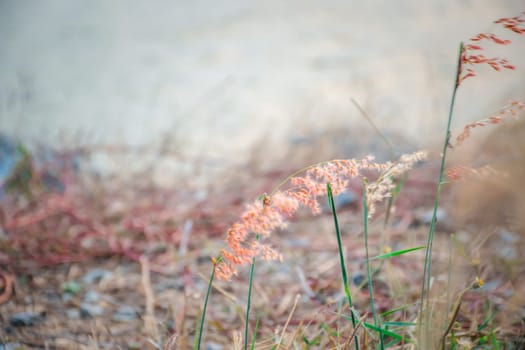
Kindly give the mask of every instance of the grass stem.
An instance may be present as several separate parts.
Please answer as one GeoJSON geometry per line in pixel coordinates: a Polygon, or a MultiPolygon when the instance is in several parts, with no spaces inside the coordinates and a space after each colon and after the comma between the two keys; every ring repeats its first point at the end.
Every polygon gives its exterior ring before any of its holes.
{"type": "Polygon", "coordinates": [[[451,132],[450,131],[457,90],[459,86],[461,70],[461,60],[463,49],[463,44],[461,41],[459,48],[458,59],[456,69],[455,81],[451,99],[445,136],[441,158],[441,162],[438,182],[434,204],[432,218],[428,233],[424,266],[421,289],[418,323],[418,337],[420,342],[422,339],[422,326],[425,325],[424,346],[418,348],[429,349],[428,339],[429,335],[430,307],[430,296],[429,298],[431,276],[432,254],[432,247],[437,220],[437,213],[443,182],[446,156],[450,143],[451,132]],[[424,323],[423,320],[423,310],[425,310],[424,323]]]}
{"type": "Polygon", "coordinates": [[[194,343],[194,350],[200,350],[201,343],[204,325],[204,323],[208,302],[212,287],[215,274],[215,268],[217,263],[220,262],[221,258],[220,257],[213,261],[213,268],[212,273],[210,277],[207,290],[205,299],[199,327],[197,344],[195,345],[194,343]]]}
{"type": "MultiPolygon", "coordinates": [[[[249,321],[249,317],[251,305],[251,300],[253,281],[255,262],[255,256],[252,260],[250,271],[249,284],[247,303],[246,310],[245,325],[244,346],[244,350],[248,350],[248,341],[249,321]]],[[[256,242],[259,238],[259,235],[257,233],[256,238],[256,242]]]]}
{"type": "Polygon", "coordinates": [[[380,348],[382,350],[384,349],[384,343],[383,334],[380,323],[378,318],[374,301],[373,280],[373,276],[370,263],[369,256],[368,233],[368,228],[369,214],[368,210],[367,193],[367,181],[368,180],[364,179],[363,196],[363,216],[364,234],[366,262],[369,295],[370,299],[370,305],[374,322],[375,327],[379,328],[380,348]]]}
{"type": "Polygon", "coordinates": [[[256,321],[254,332],[252,339],[251,348],[249,349],[254,350],[255,348],[255,346],[257,334],[259,326],[260,317],[258,314],[256,321]]]}
{"type": "MultiPolygon", "coordinates": [[[[341,270],[344,289],[348,301],[351,317],[352,325],[354,329],[357,327],[357,322],[355,317],[353,308],[353,304],[351,296],[347,273],[343,252],[341,234],[340,230],[335,206],[331,187],[330,183],[327,183],[327,188],[328,204],[332,211],[333,215],[334,223],[338,245],[338,249],[340,260],[341,270]]],[[[356,350],[359,350],[359,344],[357,335],[354,335],[354,342],[356,350]]]]}

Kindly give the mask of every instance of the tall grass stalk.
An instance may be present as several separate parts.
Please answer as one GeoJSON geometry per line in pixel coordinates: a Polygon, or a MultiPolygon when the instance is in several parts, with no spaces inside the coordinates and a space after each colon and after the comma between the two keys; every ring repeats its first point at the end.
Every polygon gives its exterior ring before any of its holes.
{"type": "MultiPolygon", "coordinates": [[[[348,279],[346,267],[342,247],[342,243],[341,234],[340,230],[335,206],[331,186],[328,182],[326,186],[327,190],[328,203],[333,215],[334,223],[338,245],[338,249],[340,260],[342,279],[345,293],[348,301],[350,312],[352,325],[355,330],[357,326],[357,322],[354,313],[353,306],[348,279]]],[[[355,349],[359,350],[359,345],[358,338],[357,334],[354,334],[354,339],[355,349]]]]}
{"type": "Polygon", "coordinates": [[[205,299],[199,327],[198,334],[197,342],[196,344],[194,343],[193,349],[196,350],[200,350],[201,343],[204,325],[204,322],[208,303],[215,275],[216,268],[215,268],[217,263],[220,262],[221,258],[219,257],[213,261],[213,268],[212,273],[209,280],[207,291],[205,299]]]}
{"type": "Polygon", "coordinates": [[[446,294],[445,320],[444,323],[444,331],[446,331],[448,324],[448,314],[450,307],[451,298],[450,291],[451,282],[452,274],[452,256],[453,244],[454,234],[452,234],[449,241],[449,251],[447,273],[447,286],[448,286],[446,294]]]}
{"type": "MultiPolygon", "coordinates": [[[[248,350],[248,341],[249,321],[249,317],[251,305],[251,300],[253,281],[255,262],[255,256],[254,258],[253,256],[250,270],[249,285],[248,293],[246,310],[245,325],[244,346],[244,350],[248,350]]],[[[257,233],[256,238],[256,242],[259,238],[259,235],[257,233]]]]}
{"type": "Polygon", "coordinates": [[[459,48],[458,59],[456,69],[455,81],[450,104],[447,124],[441,158],[441,162],[438,182],[434,204],[432,218],[427,239],[427,244],[421,288],[419,313],[418,322],[418,339],[421,341],[423,321],[423,310],[425,310],[424,324],[425,328],[424,341],[424,347],[419,346],[419,348],[428,349],[428,345],[430,324],[430,285],[431,277],[432,255],[433,242],[437,219],[437,213],[441,191],[443,184],[446,156],[450,143],[451,132],[450,132],[453,113],[455,103],[456,93],[459,86],[461,69],[461,58],[463,50],[463,42],[461,42],[459,48]]]}
{"type": "Polygon", "coordinates": [[[256,322],[254,332],[252,339],[252,341],[251,345],[250,350],[254,350],[255,349],[255,345],[257,336],[258,329],[259,327],[260,315],[258,315],[256,319],[256,322]]]}
{"type": "Polygon", "coordinates": [[[363,215],[364,234],[366,262],[369,295],[370,297],[370,305],[374,322],[374,326],[379,327],[380,349],[383,350],[384,348],[384,343],[383,334],[380,323],[378,318],[374,301],[373,282],[372,284],[373,278],[369,257],[368,232],[368,228],[369,214],[368,210],[367,193],[367,183],[366,178],[363,182],[363,209],[364,217],[363,215]]]}

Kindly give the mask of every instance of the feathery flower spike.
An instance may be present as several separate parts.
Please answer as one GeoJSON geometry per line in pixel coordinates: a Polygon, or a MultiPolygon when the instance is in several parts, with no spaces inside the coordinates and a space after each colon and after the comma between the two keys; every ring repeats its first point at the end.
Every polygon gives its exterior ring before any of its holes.
{"type": "Polygon", "coordinates": [[[315,214],[319,214],[322,210],[317,198],[326,194],[326,183],[331,182],[333,194],[339,194],[347,188],[349,179],[362,176],[361,171],[365,170],[378,172],[381,182],[372,184],[372,190],[370,194],[370,202],[372,206],[380,200],[388,196],[386,192],[393,188],[393,179],[409,169],[418,161],[426,157],[422,151],[402,156],[398,162],[376,163],[372,157],[366,157],[362,159],[334,160],[317,164],[306,169],[303,176],[292,177],[289,181],[289,188],[284,190],[277,190],[269,195],[265,194],[253,203],[247,206],[239,221],[233,224],[227,232],[227,247],[221,250],[222,259],[215,265],[217,278],[224,280],[228,280],[237,273],[237,268],[242,265],[249,265],[254,257],[261,257],[266,260],[278,260],[282,259],[281,255],[268,245],[254,239],[258,233],[261,237],[267,237],[275,230],[286,227],[287,220],[295,214],[300,206],[307,207],[315,214]]]}
{"type": "Polygon", "coordinates": [[[504,118],[508,118],[510,116],[517,117],[521,109],[521,111],[525,110],[525,102],[511,100],[506,106],[502,107],[498,113],[494,115],[484,119],[467,124],[463,129],[463,130],[456,138],[456,146],[461,145],[471,134],[471,130],[477,127],[483,127],[489,125],[495,124],[499,124],[504,118]]]}
{"type": "MultiPolygon", "coordinates": [[[[460,72],[458,80],[458,85],[467,78],[476,76],[474,68],[475,65],[486,64],[495,70],[500,72],[502,69],[513,70],[517,68],[513,65],[505,58],[495,57],[487,57],[478,51],[483,51],[483,48],[481,44],[482,41],[488,41],[498,45],[509,45],[511,40],[501,38],[495,34],[491,33],[480,33],[470,39],[470,43],[464,45],[460,63],[460,72]]],[[[519,16],[507,18],[501,18],[493,23],[501,24],[506,29],[520,35],[525,33],[525,12],[519,16]]]]}

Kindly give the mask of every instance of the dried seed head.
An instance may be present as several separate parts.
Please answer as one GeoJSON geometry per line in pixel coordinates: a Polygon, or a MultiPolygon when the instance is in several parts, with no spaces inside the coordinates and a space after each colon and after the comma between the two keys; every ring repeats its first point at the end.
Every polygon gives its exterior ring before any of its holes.
{"type": "Polygon", "coordinates": [[[525,110],[525,103],[521,101],[511,100],[507,105],[503,107],[495,114],[487,118],[465,125],[462,131],[456,138],[456,146],[461,145],[465,140],[469,138],[471,134],[471,130],[477,127],[483,127],[488,125],[492,125],[501,123],[503,119],[505,119],[510,116],[517,117],[520,110],[525,110]]]}
{"type": "Polygon", "coordinates": [[[314,214],[319,214],[322,210],[317,197],[326,195],[326,183],[331,182],[334,195],[346,190],[349,179],[361,176],[361,170],[373,170],[380,174],[378,182],[372,185],[373,191],[370,192],[370,203],[373,205],[387,196],[387,192],[393,188],[392,179],[411,168],[416,163],[427,155],[423,152],[417,152],[412,154],[402,156],[397,162],[376,163],[372,157],[361,159],[335,160],[318,164],[307,169],[303,176],[297,176],[290,179],[290,186],[287,190],[276,191],[269,195],[263,195],[253,203],[247,206],[239,221],[232,225],[227,234],[227,247],[221,251],[222,260],[216,263],[216,275],[219,279],[228,280],[236,273],[239,266],[251,263],[253,258],[260,257],[266,260],[281,260],[282,256],[267,244],[260,242],[256,237],[260,236],[267,237],[277,229],[285,227],[287,219],[293,216],[300,206],[309,207],[314,214]]]}

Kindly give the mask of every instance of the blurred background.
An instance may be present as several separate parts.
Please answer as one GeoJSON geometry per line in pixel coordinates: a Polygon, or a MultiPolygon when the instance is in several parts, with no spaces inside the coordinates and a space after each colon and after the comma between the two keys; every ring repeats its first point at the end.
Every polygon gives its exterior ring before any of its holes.
{"type": "MultiPolygon", "coordinates": [[[[514,41],[509,47],[496,47],[495,54],[507,57],[520,68],[525,43],[514,33],[504,31],[492,22],[501,17],[516,16],[524,10],[522,0],[358,1],[197,1],[3,1],[0,6],[0,129],[4,137],[20,140],[30,148],[48,147],[89,149],[90,164],[100,174],[136,174],[148,168],[155,184],[169,186],[178,178],[192,178],[197,184],[214,182],[214,176],[247,165],[269,169],[284,162],[309,163],[317,159],[360,156],[371,151],[380,140],[351,100],[356,100],[398,150],[431,147],[442,138],[453,82],[459,42],[481,32],[494,32],[514,41]]],[[[506,104],[509,98],[519,99],[525,91],[524,75],[513,72],[495,73],[488,68],[462,86],[458,97],[455,123],[456,129],[468,121],[483,118],[506,104]]]]}
{"type": "MultiPolygon", "coordinates": [[[[518,16],[525,10],[524,0],[435,0],[355,1],[351,0],[183,1],[92,0],[0,1],[0,305],[0,337],[42,348],[79,348],[81,343],[103,348],[155,349],[174,331],[180,344],[190,343],[205,295],[211,260],[224,245],[225,233],[241,216],[247,202],[273,190],[288,175],[317,161],[375,155],[381,162],[393,156],[381,133],[396,153],[425,149],[431,150],[431,160],[398,183],[404,188],[388,215],[390,225],[378,215],[370,241],[377,251],[421,246],[432,218],[439,153],[444,134],[457,65],[459,42],[489,31],[513,42],[503,47],[484,41],[487,57],[506,57],[518,70],[496,72],[489,67],[476,67],[477,77],[463,81],[457,94],[453,131],[456,135],[466,123],[494,115],[512,99],[525,101],[525,39],[493,22],[499,18],[518,16]]],[[[487,282],[482,293],[472,292],[466,312],[455,310],[453,319],[463,322],[462,339],[495,341],[494,335],[522,336],[524,229],[524,174],[525,124],[520,121],[492,135],[494,142],[475,148],[472,159],[504,160],[511,176],[495,184],[470,181],[463,193],[445,185],[438,215],[437,231],[458,232],[456,279],[461,303],[466,282],[478,276],[487,282]],[[516,327],[493,325],[493,310],[504,310],[500,318],[516,327]]],[[[285,329],[295,309],[294,294],[304,295],[290,325],[316,324],[307,346],[316,344],[321,328],[330,340],[332,330],[340,332],[339,320],[327,306],[341,299],[331,213],[327,206],[319,220],[311,220],[309,213],[298,212],[288,228],[266,241],[284,254],[286,264],[257,264],[256,300],[253,307],[270,316],[259,339],[274,339],[281,324],[285,329]]],[[[380,312],[413,303],[418,295],[423,257],[389,265],[377,277],[380,312]]],[[[365,247],[356,238],[362,230],[360,209],[362,184],[358,178],[336,200],[336,208],[348,211],[340,219],[355,288],[364,280],[365,247]]],[[[231,349],[231,331],[238,329],[239,311],[249,283],[231,283],[220,292],[227,298],[210,304],[212,318],[207,337],[207,349],[231,349]]],[[[450,236],[436,234],[437,258],[435,280],[436,286],[450,280],[450,236]]],[[[368,293],[361,289],[356,305],[368,305],[368,293]]],[[[238,277],[247,281],[247,268],[238,277]]],[[[6,348],[17,348],[22,345],[12,342],[6,348]]]]}

